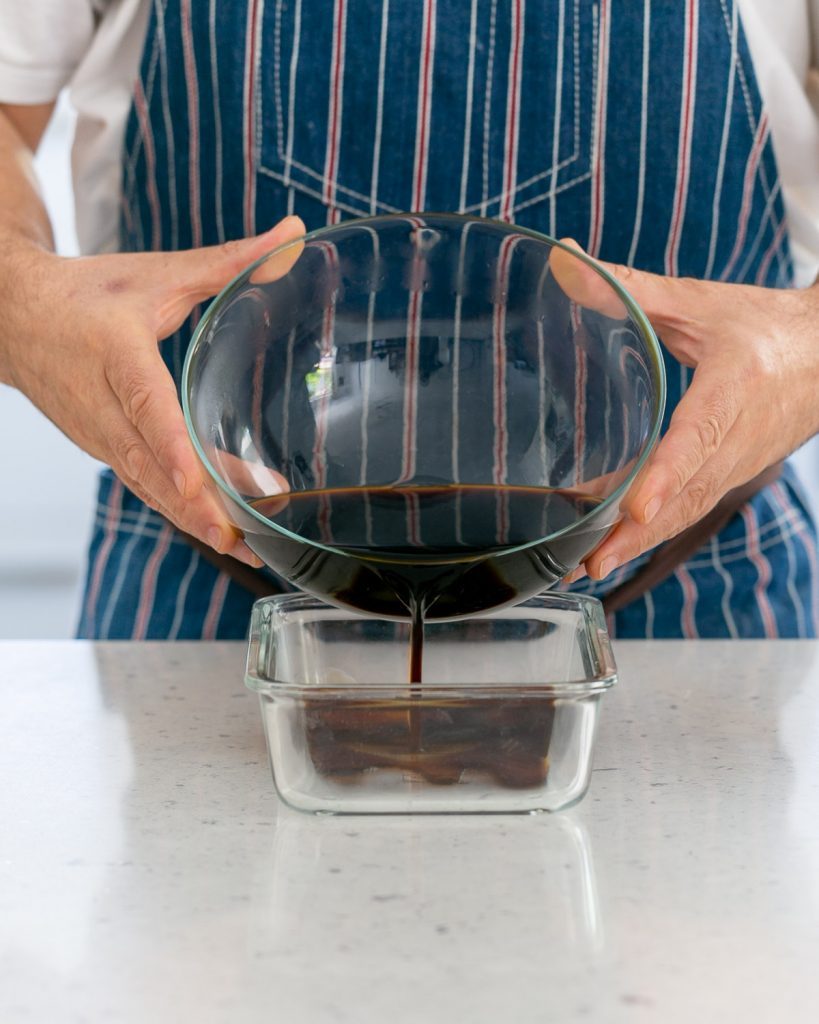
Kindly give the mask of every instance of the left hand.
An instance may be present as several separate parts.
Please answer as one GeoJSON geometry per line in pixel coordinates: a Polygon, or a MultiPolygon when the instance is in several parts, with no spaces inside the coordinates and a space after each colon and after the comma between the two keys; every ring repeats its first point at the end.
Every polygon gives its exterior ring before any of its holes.
{"type": "MultiPolygon", "coordinates": [[[[819,430],[819,284],[803,290],[782,290],[660,276],[601,262],[646,312],[663,343],[683,365],[695,368],[691,384],[673,413],[668,430],[624,501],[624,518],[588,559],[584,568],[591,578],[602,579],[618,567],[685,529],[708,513],[728,491],[745,483],[795,450],[819,430]]],[[[590,269],[554,250],[551,263],[557,280],[574,301],[606,311],[601,279],[590,269]]]]}

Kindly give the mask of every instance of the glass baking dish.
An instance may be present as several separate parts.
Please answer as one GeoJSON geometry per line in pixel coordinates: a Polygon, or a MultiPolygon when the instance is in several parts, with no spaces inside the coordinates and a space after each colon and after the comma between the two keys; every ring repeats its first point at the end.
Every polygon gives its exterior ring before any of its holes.
{"type": "Polygon", "coordinates": [[[512,608],[465,620],[426,624],[422,686],[408,684],[409,627],[407,622],[366,618],[303,595],[276,596],[257,601],[252,614],[246,676],[247,687],[258,693],[274,782],[283,801],[297,809],[326,813],[536,812],[557,810],[579,801],[589,785],[600,695],[616,682],[616,670],[601,605],[596,599],[580,595],[545,594],[512,608]]]}

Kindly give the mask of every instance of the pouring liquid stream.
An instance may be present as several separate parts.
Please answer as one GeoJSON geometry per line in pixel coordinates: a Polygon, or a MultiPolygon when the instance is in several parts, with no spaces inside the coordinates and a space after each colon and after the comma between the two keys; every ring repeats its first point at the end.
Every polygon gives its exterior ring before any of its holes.
{"type": "Polygon", "coordinates": [[[465,617],[521,601],[550,587],[587,555],[608,530],[608,523],[580,522],[599,505],[601,499],[570,489],[508,485],[443,484],[331,488],[281,493],[249,501],[253,508],[269,521],[245,530],[247,544],[272,568],[300,588],[338,605],[382,617],[411,620],[416,635],[410,660],[410,682],[421,682],[421,620],[465,617]]]}
{"type": "Polygon", "coordinates": [[[248,544],[266,563],[303,588],[333,603],[379,616],[409,620],[408,687],[406,755],[426,773],[445,772],[446,751],[428,751],[431,708],[424,698],[424,621],[462,617],[521,601],[551,586],[607,533],[606,526],[594,526],[554,539],[553,535],[583,519],[601,500],[570,490],[518,486],[452,485],[337,488],[279,494],[252,501],[253,507],[277,527],[245,532],[248,544]],[[532,540],[550,538],[532,546],[532,540]]]}
{"type": "MultiPolygon", "coordinates": [[[[410,697],[416,701],[420,700],[422,696],[423,667],[424,625],[424,602],[416,594],[413,598],[411,605],[409,669],[409,679],[410,697]]],[[[410,749],[417,754],[421,751],[421,721],[416,709],[410,705],[410,749]]]]}

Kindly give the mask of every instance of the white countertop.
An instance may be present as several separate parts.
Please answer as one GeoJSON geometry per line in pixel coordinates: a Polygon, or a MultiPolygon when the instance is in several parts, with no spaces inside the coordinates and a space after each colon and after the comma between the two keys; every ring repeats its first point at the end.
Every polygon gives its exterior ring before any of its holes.
{"type": "Polygon", "coordinates": [[[223,1024],[356,1022],[487,1024],[559,1022],[814,1022],[819,1008],[819,642],[616,642],[621,684],[604,698],[592,788],[573,811],[535,817],[315,818],[282,808],[274,795],[255,696],[244,692],[242,644],[154,644],[6,643],[0,645],[0,1015],[1,1024],[223,1024]]]}

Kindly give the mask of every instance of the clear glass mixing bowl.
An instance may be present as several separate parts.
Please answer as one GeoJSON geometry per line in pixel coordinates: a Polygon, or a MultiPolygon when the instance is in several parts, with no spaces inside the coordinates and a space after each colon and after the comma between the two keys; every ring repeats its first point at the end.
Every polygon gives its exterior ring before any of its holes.
{"type": "Polygon", "coordinates": [[[548,237],[507,224],[455,215],[423,214],[352,220],[314,232],[255,262],[217,297],[196,328],[185,363],[181,397],[191,438],[234,522],[263,561],[303,590],[342,606],[388,617],[407,617],[408,592],[427,594],[426,618],[454,618],[522,601],[552,585],[586,558],[619,518],[622,499],[658,438],[665,398],[665,382],[658,342],[647,319],[622,287],[591,260],[548,237]]]}

